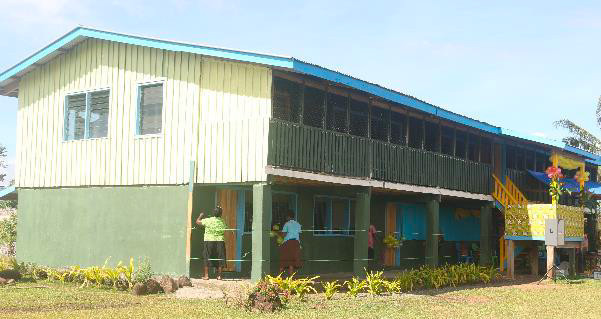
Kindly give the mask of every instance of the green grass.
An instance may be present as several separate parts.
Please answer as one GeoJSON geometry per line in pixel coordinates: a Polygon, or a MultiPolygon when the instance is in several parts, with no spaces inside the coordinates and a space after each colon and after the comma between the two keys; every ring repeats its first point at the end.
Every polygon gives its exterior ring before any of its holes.
{"type": "Polygon", "coordinates": [[[69,284],[64,285],[44,282],[32,283],[20,283],[15,286],[0,289],[0,318],[43,318],[58,317],[81,318],[97,317],[106,318],[144,318],[148,317],[183,318],[201,317],[206,318],[247,318],[256,317],[279,318],[432,318],[534,318],[568,317],[589,318],[597,317],[601,312],[601,304],[597,301],[601,293],[601,282],[589,280],[585,280],[578,284],[550,283],[539,286],[533,284],[495,287],[465,287],[455,290],[446,289],[394,296],[350,298],[340,294],[327,302],[322,295],[311,295],[306,302],[292,302],[287,309],[280,313],[272,314],[250,313],[227,304],[224,300],[180,300],[164,295],[137,297],[126,293],[95,288],[82,288],[69,284]],[[46,286],[50,288],[34,288],[37,286],[46,286]]]}

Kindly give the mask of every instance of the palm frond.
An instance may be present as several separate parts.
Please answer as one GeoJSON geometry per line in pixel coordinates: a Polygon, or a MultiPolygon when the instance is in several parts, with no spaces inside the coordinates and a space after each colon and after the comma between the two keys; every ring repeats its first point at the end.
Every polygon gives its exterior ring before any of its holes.
{"type": "MultiPolygon", "coordinates": [[[[570,135],[562,140],[569,145],[575,147],[597,154],[601,152],[601,141],[596,137],[585,129],[581,127],[573,122],[567,119],[563,119],[553,123],[556,128],[562,128],[567,129],[570,135]]],[[[597,113],[598,121],[601,120],[601,106],[598,106],[597,113]]]]}

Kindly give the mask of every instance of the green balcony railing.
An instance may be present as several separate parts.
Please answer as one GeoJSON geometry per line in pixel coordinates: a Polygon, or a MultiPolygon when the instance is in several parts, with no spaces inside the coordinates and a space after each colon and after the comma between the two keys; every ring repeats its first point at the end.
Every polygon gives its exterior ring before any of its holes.
{"type": "Polygon", "coordinates": [[[442,154],[335,132],[296,124],[273,119],[270,124],[268,164],[278,167],[343,176],[356,177],[407,184],[436,187],[490,195],[492,182],[490,165],[466,160],[442,154]]]}

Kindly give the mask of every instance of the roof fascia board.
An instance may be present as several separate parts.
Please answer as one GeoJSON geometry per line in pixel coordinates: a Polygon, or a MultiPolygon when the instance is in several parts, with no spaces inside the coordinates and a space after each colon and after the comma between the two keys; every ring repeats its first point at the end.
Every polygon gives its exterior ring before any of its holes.
{"type": "Polygon", "coordinates": [[[563,149],[565,145],[564,143],[550,139],[545,138],[516,131],[504,128],[501,128],[501,134],[503,135],[517,138],[534,142],[548,145],[563,149]]]}
{"type": "Polygon", "coordinates": [[[262,54],[217,48],[208,47],[199,45],[181,43],[163,40],[146,38],[138,36],[128,35],[91,29],[82,28],[80,32],[82,36],[123,43],[173,51],[178,51],[209,56],[246,62],[255,63],[286,68],[292,68],[293,64],[291,58],[281,57],[262,54]]]}
{"type": "Polygon", "coordinates": [[[586,157],[590,159],[597,160],[599,159],[599,156],[591,153],[584,150],[579,149],[566,144],[565,143],[563,149],[570,152],[586,157]]]}
{"type": "Polygon", "coordinates": [[[77,27],[65,35],[8,70],[0,74],[0,83],[16,75],[20,72],[33,65],[54,52],[60,50],[64,46],[81,36],[129,44],[168,50],[185,52],[210,56],[221,58],[261,64],[292,69],[293,65],[291,58],[282,57],[225,49],[208,47],[199,45],[179,43],[165,40],[152,39],[81,27],[77,27]]]}
{"type": "Polygon", "coordinates": [[[9,78],[14,76],[28,67],[31,66],[45,57],[50,54],[79,37],[79,29],[78,27],[64,36],[53,42],[49,45],[45,47],[11,68],[0,74],[0,83],[4,81],[9,78]]]}

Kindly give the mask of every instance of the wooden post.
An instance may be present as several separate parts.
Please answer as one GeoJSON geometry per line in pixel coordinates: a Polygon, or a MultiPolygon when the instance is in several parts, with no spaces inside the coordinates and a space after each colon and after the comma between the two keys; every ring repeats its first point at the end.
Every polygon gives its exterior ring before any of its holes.
{"type": "Polygon", "coordinates": [[[508,259],[508,275],[512,278],[510,279],[515,279],[515,243],[513,240],[509,240],[508,243],[508,249],[507,253],[508,259]]]}
{"type": "Polygon", "coordinates": [[[186,246],[186,252],[187,274],[189,278],[190,274],[190,270],[191,250],[191,238],[193,223],[192,224],[193,206],[193,195],[195,176],[195,161],[190,161],[189,173],[188,204],[187,209],[186,246]]]}
{"type": "Polygon", "coordinates": [[[491,255],[490,232],[492,224],[492,213],[490,204],[487,204],[481,207],[480,216],[481,229],[480,230],[480,259],[479,261],[480,265],[491,265],[491,255]]]}
{"type": "Polygon", "coordinates": [[[439,234],[440,230],[439,225],[439,198],[434,198],[427,201],[426,205],[427,215],[426,222],[427,220],[426,231],[426,253],[425,251],[426,263],[424,264],[434,267],[438,266],[438,250],[439,234]]]}
{"type": "Polygon", "coordinates": [[[547,253],[547,265],[546,269],[548,273],[547,274],[548,278],[554,278],[554,275],[555,269],[552,269],[554,265],[555,250],[554,246],[547,245],[546,247],[547,253]]]}
{"type": "Polygon", "coordinates": [[[505,258],[505,245],[506,247],[505,241],[503,235],[499,240],[499,246],[500,250],[499,254],[500,264],[500,272],[504,272],[505,270],[504,264],[505,258]]]}
{"type": "Polygon", "coordinates": [[[570,248],[569,251],[569,266],[570,264],[569,271],[570,275],[574,276],[576,273],[577,269],[576,248],[570,248]]]}
{"type": "Polygon", "coordinates": [[[534,242],[532,246],[530,248],[529,254],[531,269],[531,274],[537,276],[539,275],[538,268],[538,247],[535,242],[534,242]]]}
{"type": "Polygon", "coordinates": [[[270,273],[270,238],[269,234],[271,229],[272,201],[271,186],[266,183],[253,184],[253,210],[252,233],[252,250],[251,273],[251,281],[256,282],[260,280],[266,275],[270,273]]]}
{"type": "Polygon", "coordinates": [[[370,223],[371,190],[370,188],[369,188],[357,194],[357,210],[355,216],[355,229],[356,231],[354,237],[354,251],[353,272],[356,277],[365,277],[365,270],[368,265],[368,231],[370,223]]]}
{"type": "Polygon", "coordinates": [[[580,166],[579,170],[581,178],[579,181],[580,190],[582,191],[583,190],[585,185],[585,181],[584,177],[586,172],[585,169],[585,163],[583,162],[580,166]]]}

